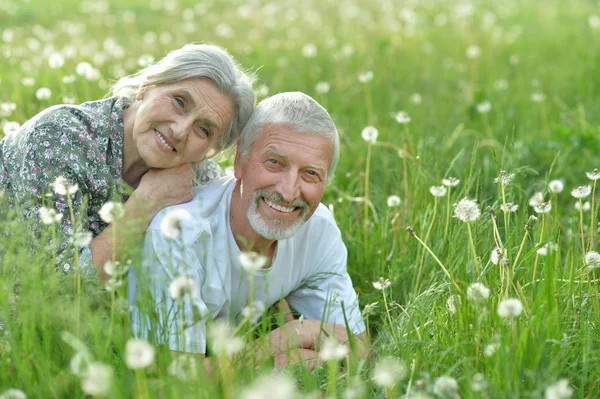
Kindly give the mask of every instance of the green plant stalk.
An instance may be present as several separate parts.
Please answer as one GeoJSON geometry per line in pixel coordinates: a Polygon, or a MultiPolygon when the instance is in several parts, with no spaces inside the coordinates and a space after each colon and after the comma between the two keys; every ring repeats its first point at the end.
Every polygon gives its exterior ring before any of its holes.
{"type": "Polygon", "coordinates": [[[480,270],[479,266],[476,252],[474,242],[470,225],[471,224],[467,222],[468,233],[469,235],[470,243],[474,259],[474,263],[476,271],[477,276],[477,280],[479,280],[480,276],[480,270]]]}
{"type": "Polygon", "coordinates": [[[445,245],[448,231],[450,215],[450,201],[451,187],[448,187],[447,198],[447,208],[445,226],[444,230],[444,234],[442,242],[442,245],[445,245]]]}
{"type": "Polygon", "coordinates": [[[398,342],[393,326],[392,319],[391,321],[391,316],[388,304],[387,297],[385,293],[385,288],[383,291],[382,289],[384,304],[384,306],[386,310],[387,322],[388,320],[390,332],[395,342],[398,342]]]}
{"type": "Polygon", "coordinates": [[[514,274],[516,267],[517,264],[524,247],[526,240],[528,236],[528,231],[526,227],[525,229],[525,233],[522,240],[517,254],[513,263],[512,268],[513,274],[514,274]]]}
{"type": "Polygon", "coordinates": [[[420,244],[424,246],[429,253],[436,261],[452,284],[454,285],[457,291],[457,292],[462,293],[462,291],[443,264],[431,249],[414,233],[415,234],[411,234],[420,244]]]}
{"type": "Polygon", "coordinates": [[[363,210],[364,219],[363,222],[363,244],[366,249],[367,245],[368,231],[369,209],[368,207],[369,191],[369,179],[370,171],[371,149],[372,146],[369,142],[368,146],[365,173],[365,178],[364,182],[365,188],[364,198],[365,198],[363,210]]]}
{"type": "MultiPolygon", "coordinates": [[[[539,241],[540,245],[542,243],[544,238],[545,224],[546,214],[544,213],[543,212],[542,217],[541,228],[539,241]]],[[[534,263],[532,278],[532,282],[536,280],[536,277],[537,267],[539,259],[539,254],[536,250],[536,255],[534,263]]]]}
{"type": "Polygon", "coordinates": [[[588,251],[592,251],[594,242],[595,219],[595,196],[596,184],[597,180],[594,180],[593,190],[592,191],[591,212],[591,218],[589,232],[590,236],[589,237],[588,251]]]}
{"type": "Polygon", "coordinates": [[[584,225],[583,218],[583,205],[581,197],[580,199],[579,197],[580,225],[580,234],[581,238],[582,256],[584,260],[585,258],[585,253],[586,255],[585,246],[585,240],[583,226],[584,225]]]}
{"type": "Polygon", "coordinates": [[[149,395],[147,383],[145,376],[145,371],[142,369],[136,369],[135,371],[136,381],[138,388],[138,398],[142,399],[146,399],[149,398],[149,395]]]}
{"type": "Polygon", "coordinates": [[[550,139],[549,131],[549,127],[548,118],[545,101],[541,101],[541,109],[543,128],[544,134],[546,139],[550,139]]]}
{"type": "MultiPolygon", "coordinates": [[[[79,260],[79,253],[78,249],[74,244],[74,267],[75,275],[76,295],[77,301],[75,309],[76,327],[76,336],[79,336],[80,328],[81,301],[81,278],[79,260]]],[[[69,210],[70,218],[72,226],[73,232],[76,233],[76,224],[72,202],[71,196],[67,190],[67,198],[69,210]]]]}
{"type": "Polygon", "coordinates": [[[336,360],[329,360],[327,362],[328,376],[327,381],[328,379],[327,389],[329,399],[330,398],[336,398],[337,382],[338,364],[336,360]]]}
{"type": "Polygon", "coordinates": [[[501,179],[501,188],[503,207],[504,210],[503,213],[505,232],[505,239],[507,242],[507,246],[510,246],[508,245],[509,237],[509,227],[510,229],[509,222],[510,218],[507,211],[506,203],[505,186],[503,181],[501,179]]]}
{"type": "MultiPolygon", "coordinates": [[[[416,296],[418,294],[418,290],[424,262],[425,254],[425,248],[423,248],[421,254],[417,277],[414,290],[416,296]]],[[[424,239],[424,241],[426,244],[436,218],[437,206],[437,197],[434,197],[434,208],[432,218],[424,239]]]]}

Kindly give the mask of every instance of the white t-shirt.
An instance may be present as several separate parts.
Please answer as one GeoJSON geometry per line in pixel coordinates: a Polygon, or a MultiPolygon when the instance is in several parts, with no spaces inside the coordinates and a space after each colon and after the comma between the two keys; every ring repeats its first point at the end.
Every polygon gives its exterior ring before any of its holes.
{"type": "Polygon", "coordinates": [[[206,354],[206,337],[205,328],[207,319],[226,318],[235,323],[242,319],[241,312],[248,302],[250,280],[254,285],[253,301],[259,301],[267,308],[285,298],[294,309],[308,319],[344,325],[346,319],[353,334],[360,334],[366,329],[358,307],[357,297],[346,269],[347,251],[336,223],[329,210],[321,203],[311,217],[292,238],[278,241],[276,252],[269,268],[260,270],[251,276],[241,266],[239,260],[240,250],[234,238],[230,225],[230,203],[236,180],[225,176],[197,190],[191,202],[167,208],[155,216],[146,233],[144,248],[145,257],[143,279],[132,270],[129,277],[128,298],[133,310],[132,321],[134,331],[141,336],[152,336],[153,340],[167,344],[171,350],[206,354]],[[176,209],[185,209],[193,218],[181,223],[182,235],[176,240],[167,240],[161,233],[160,224],[167,213],[176,209]],[[191,299],[173,300],[169,294],[169,284],[179,275],[189,275],[193,280],[194,292],[191,299]],[[147,303],[150,299],[150,309],[141,309],[138,304],[147,303]],[[183,336],[185,330],[185,349],[183,336]]]}

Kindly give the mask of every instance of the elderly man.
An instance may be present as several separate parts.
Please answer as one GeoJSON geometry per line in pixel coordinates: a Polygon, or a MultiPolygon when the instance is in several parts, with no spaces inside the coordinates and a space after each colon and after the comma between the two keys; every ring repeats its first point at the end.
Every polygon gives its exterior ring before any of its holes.
{"type": "Polygon", "coordinates": [[[332,335],[340,342],[357,347],[362,357],[365,351],[365,326],[362,320],[356,295],[346,269],[347,251],[333,216],[320,201],[327,183],[331,180],[339,155],[339,140],[337,130],[327,111],[308,95],[296,92],[278,94],[260,102],[243,131],[235,158],[234,177],[221,178],[197,190],[191,202],[169,207],[155,217],[146,233],[144,279],[131,273],[128,297],[134,306],[134,330],[167,344],[171,350],[207,354],[207,321],[222,318],[239,323],[253,309],[269,307],[284,299],[304,318],[290,321],[267,335],[267,350],[278,366],[300,359],[315,359],[326,335],[332,335]],[[143,304],[142,287],[149,287],[152,312],[148,315],[134,304],[143,304]],[[247,256],[249,251],[265,258],[247,256]]]}

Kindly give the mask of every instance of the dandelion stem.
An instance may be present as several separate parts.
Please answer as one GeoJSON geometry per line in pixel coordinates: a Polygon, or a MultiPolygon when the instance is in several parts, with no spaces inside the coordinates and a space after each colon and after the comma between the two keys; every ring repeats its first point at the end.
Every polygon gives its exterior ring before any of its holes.
{"type": "Polygon", "coordinates": [[[470,223],[466,222],[467,226],[469,235],[470,243],[474,259],[474,263],[476,271],[477,277],[478,280],[480,277],[480,272],[479,265],[475,248],[474,242],[470,225],[470,223]]]}
{"type": "MultiPolygon", "coordinates": [[[[74,267],[75,275],[76,295],[77,301],[75,314],[76,322],[76,336],[79,336],[80,326],[81,300],[80,289],[81,291],[81,278],[79,260],[79,253],[78,248],[74,244],[74,267]]],[[[72,229],[74,235],[76,232],[76,222],[74,214],[73,206],[71,197],[69,192],[67,190],[67,198],[72,229]]]]}
{"type": "Polygon", "coordinates": [[[329,360],[327,363],[328,373],[328,397],[332,398],[336,398],[337,378],[338,366],[337,361],[333,360],[329,360]]]}
{"type": "Polygon", "coordinates": [[[416,234],[413,229],[409,226],[407,230],[411,236],[412,236],[423,246],[424,246],[429,253],[435,260],[440,266],[447,277],[450,281],[455,287],[459,293],[463,293],[462,292],[460,288],[454,280],[451,275],[443,264],[435,254],[416,234]]]}
{"type": "MultiPolygon", "coordinates": [[[[425,248],[423,248],[421,255],[419,267],[414,291],[416,296],[418,292],[419,285],[425,256],[425,248]]],[[[434,206],[432,218],[425,236],[424,241],[426,244],[434,223],[436,217],[437,207],[437,197],[434,197],[434,206]]]]}
{"type": "Polygon", "coordinates": [[[595,194],[596,184],[597,180],[594,180],[593,190],[592,191],[591,212],[591,218],[589,232],[590,236],[589,237],[588,251],[591,251],[593,247],[594,242],[595,210],[595,194]]]}
{"type": "Polygon", "coordinates": [[[506,202],[505,189],[505,185],[501,178],[501,187],[503,206],[504,230],[505,228],[505,238],[508,245],[509,235],[509,217],[506,202]]]}
{"type": "Polygon", "coordinates": [[[547,112],[546,108],[545,101],[541,101],[541,109],[543,128],[544,134],[547,140],[548,138],[549,140],[549,129],[547,112]]]}
{"type": "Polygon", "coordinates": [[[147,384],[145,376],[145,371],[142,369],[138,369],[135,371],[137,386],[138,384],[138,398],[149,398],[149,396],[147,384]]]}
{"type": "Polygon", "coordinates": [[[382,289],[384,304],[389,325],[390,332],[394,340],[394,342],[398,342],[398,340],[395,334],[392,321],[387,299],[387,297],[385,293],[385,288],[383,291],[382,289]]]}
{"type": "Polygon", "coordinates": [[[451,190],[451,186],[448,187],[447,200],[447,209],[445,226],[444,230],[444,234],[442,242],[442,245],[445,245],[447,236],[449,223],[450,215],[450,204],[451,190]]]}
{"type": "Polygon", "coordinates": [[[523,250],[526,240],[528,236],[528,229],[526,226],[525,231],[525,233],[522,240],[517,254],[513,263],[512,268],[513,274],[514,274],[516,267],[518,261],[523,250]]]}
{"type": "Polygon", "coordinates": [[[364,198],[365,198],[363,210],[363,240],[364,248],[368,247],[367,246],[368,229],[369,215],[369,209],[368,205],[369,193],[369,179],[370,171],[371,149],[372,146],[369,142],[368,146],[365,173],[365,178],[364,183],[365,187],[364,198]]]}
{"type": "MultiPolygon", "coordinates": [[[[539,241],[540,245],[542,243],[544,238],[545,222],[546,217],[545,216],[545,212],[542,216],[541,228],[539,241]]],[[[536,251],[536,255],[534,263],[532,279],[532,281],[536,281],[536,277],[537,267],[539,259],[539,252],[536,251]]]]}
{"type": "Polygon", "coordinates": [[[580,199],[579,197],[580,224],[580,230],[582,249],[582,255],[584,259],[585,257],[585,252],[586,254],[585,247],[585,242],[583,226],[584,225],[583,220],[583,205],[581,197],[580,199]]]}

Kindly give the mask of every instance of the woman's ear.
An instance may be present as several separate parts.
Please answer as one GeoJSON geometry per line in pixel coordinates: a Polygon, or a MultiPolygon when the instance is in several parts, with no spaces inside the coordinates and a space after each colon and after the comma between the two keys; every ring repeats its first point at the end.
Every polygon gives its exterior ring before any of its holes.
{"type": "Polygon", "coordinates": [[[139,87],[137,94],[136,95],[136,100],[141,101],[143,100],[144,92],[146,88],[145,84],[144,86],[139,87]]]}

